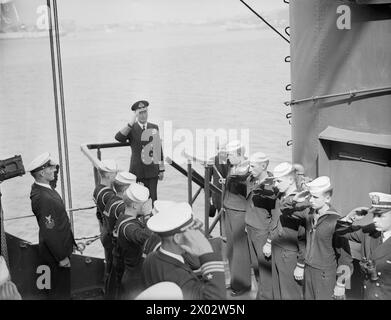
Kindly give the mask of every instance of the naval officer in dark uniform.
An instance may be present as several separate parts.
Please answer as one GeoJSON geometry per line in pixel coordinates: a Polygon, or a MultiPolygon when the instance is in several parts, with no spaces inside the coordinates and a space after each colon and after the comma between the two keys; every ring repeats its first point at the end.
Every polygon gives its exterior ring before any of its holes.
{"type": "Polygon", "coordinates": [[[56,169],[56,164],[51,157],[49,153],[44,153],[33,160],[27,168],[35,179],[30,195],[32,210],[36,217],[39,225],[39,249],[40,255],[44,263],[50,268],[51,276],[51,287],[48,291],[48,295],[49,299],[70,299],[71,294],[70,279],[71,265],[70,258],[73,250],[74,240],[68,216],[63,201],[60,196],[55,190],[51,188],[50,183],[54,178],[54,173],[56,169]]]}
{"type": "Polygon", "coordinates": [[[363,288],[365,300],[391,300],[391,194],[387,194],[378,192],[369,193],[372,204],[371,208],[362,207],[354,209],[346,216],[338,221],[336,233],[354,242],[361,244],[361,251],[362,259],[360,265],[365,277],[363,288]],[[354,222],[362,219],[369,211],[373,218],[373,223],[365,226],[355,225],[354,222]]]}
{"type": "Polygon", "coordinates": [[[194,223],[191,207],[179,203],[175,203],[170,207],[163,208],[148,220],[147,227],[152,231],[158,234],[162,240],[162,245],[158,250],[147,255],[142,268],[142,275],[145,289],[157,283],[167,281],[176,283],[181,289],[185,300],[220,300],[226,298],[224,265],[219,253],[213,251],[212,246],[200,230],[193,228],[194,223]],[[202,278],[199,278],[185,261],[181,254],[185,251],[200,258],[202,278]]]}
{"type": "Polygon", "coordinates": [[[151,198],[153,202],[157,199],[157,185],[158,181],[163,179],[165,170],[164,166],[162,146],[161,140],[159,134],[159,127],[155,124],[148,122],[148,101],[142,100],[134,103],[131,108],[133,113],[128,124],[115,135],[115,139],[120,142],[130,142],[131,148],[131,158],[129,171],[137,176],[137,182],[142,182],[149,190],[151,198]]]}

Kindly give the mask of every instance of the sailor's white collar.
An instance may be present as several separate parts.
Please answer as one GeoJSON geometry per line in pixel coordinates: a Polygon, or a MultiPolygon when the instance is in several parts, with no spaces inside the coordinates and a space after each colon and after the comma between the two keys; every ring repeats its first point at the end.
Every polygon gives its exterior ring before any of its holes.
{"type": "Polygon", "coordinates": [[[181,255],[177,255],[177,254],[164,250],[161,246],[159,250],[159,251],[164,254],[169,256],[183,263],[185,263],[183,257],[181,255]]]}
{"type": "Polygon", "coordinates": [[[49,189],[52,190],[51,186],[48,184],[40,183],[35,181],[35,185],[36,184],[49,189]]]}

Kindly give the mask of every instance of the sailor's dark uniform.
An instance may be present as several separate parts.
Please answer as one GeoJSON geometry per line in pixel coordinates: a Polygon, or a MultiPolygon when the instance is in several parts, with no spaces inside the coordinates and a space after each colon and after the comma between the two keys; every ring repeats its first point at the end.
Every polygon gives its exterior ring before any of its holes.
{"type": "Polygon", "coordinates": [[[115,195],[108,201],[104,209],[103,214],[103,218],[104,222],[107,227],[107,230],[110,237],[112,240],[112,234],[116,223],[118,218],[121,216],[125,209],[125,205],[121,197],[115,195]]]}
{"type": "Polygon", "coordinates": [[[224,221],[225,225],[225,231],[227,239],[227,255],[231,277],[231,289],[235,292],[242,292],[251,289],[251,264],[250,253],[247,235],[245,231],[245,220],[247,188],[246,187],[246,176],[236,176],[228,175],[226,183],[226,191],[223,202],[225,210],[225,217],[224,221]]]}
{"type": "MultiPolygon", "coordinates": [[[[257,299],[272,299],[272,276],[271,259],[265,258],[262,249],[270,235],[270,231],[272,211],[275,207],[276,198],[275,196],[275,192],[272,185],[268,185],[264,183],[259,184],[251,179],[248,182],[248,191],[246,213],[245,219],[248,238],[250,247],[255,254],[256,264],[259,273],[257,299]]],[[[268,176],[272,176],[269,172],[268,176]]]]}
{"type": "Polygon", "coordinates": [[[294,300],[303,299],[303,287],[294,277],[294,269],[298,266],[304,267],[305,241],[305,227],[302,222],[295,218],[282,214],[286,208],[291,206],[294,195],[294,193],[283,198],[279,194],[276,203],[276,209],[273,210],[270,237],[267,241],[271,242],[272,252],[272,272],[273,294],[273,299],[294,300]]]}
{"type": "Polygon", "coordinates": [[[291,209],[286,208],[285,213],[304,220],[305,224],[306,234],[305,273],[304,276],[304,295],[306,300],[331,300],[337,280],[337,270],[342,270],[340,273],[346,276],[351,274],[353,266],[353,260],[350,254],[349,242],[336,234],[336,228],[337,222],[341,217],[337,211],[332,207],[315,222],[315,216],[316,212],[312,209],[308,209],[309,205],[308,201],[300,204],[293,201],[291,209]],[[347,267],[344,270],[343,266],[347,267]]]}
{"type": "Polygon", "coordinates": [[[159,171],[164,171],[163,166],[163,155],[161,141],[159,134],[159,127],[155,124],[147,122],[145,130],[142,128],[138,122],[132,125],[130,131],[126,137],[120,131],[115,135],[115,139],[120,142],[129,142],[132,150],[131,154],[130,167],[129,171],[137,176],[137,182],[142,182],[149,190],[152,201],[157,200],[157,187],[159,171]],[[157,155],[153,155],[156,151],[157,155]]]}
{"type": "Polygon", "coordinates": [[[70,258],[73,250],[74,240],[69,219],[63,201],[58,193],[49,186],[47,187],[33,183],[30,195],[32,210],[36,217],[39,227],[39,251],[43,262],[49,266],[51,271],[51,288],[48,293],[50,298],[57,299],[70,299],[70,268],[60,267],[58,263],[66,258],[70,258]]]}
{"type": "Polygon", "coordinates": [[[365,264],[362,263],[362,270],[365,275],[365,279],[363,287],[364,293],[364,299],[371,300],[391,300],[391,238],[389,238],[384,242],[382,238],[382,233],[376,230],[373,224],[365,226],[357,226],[347,222],[338,221],[336,232],[340,235],[351,241],[361,244],[361,253],[362,257],[373,262],[374,267],[370,268],[365,264]]]}
{"type": "Polygon", "coordinates": [[[108,271],[109,273],[108,279],[106,285],[106,299],[116,299],[119,288],[118,285],[119,281],[118,277],[118,269],[120,266],[120,257],[116,251],[116,243],[117,239],[113,237],[113,233],[116,223],[118,219],[123,213],[125,209],[125,205],[122,199],[118,196],[113,196],[107,203],[103,212],[103,220],[108,232],[108,236],[110,239],[112,248],[111,252],[112,262],[110,267],[108,271]]]}
{"type": "Polygon", "coordinates": [[[121,281],[120,295],[122,299],[130,300],[135,298],[143,289],[141,277],[141,271],[143,260],[144,262],[143,251],[144,247],[147,240],[152,237],[152,233],[139,219],[123,214],[118,220],[116,224],[117,240],[116,249],[121,257],[121,261],[124,270],[121,281]]]}
{"type": "Polygon", "coordinates": [[[189,300],[217,300],[226,299],[225,279],[223,263],[216,253],[210,253],[200,256],[202,279],[198,278],[188,264],[182,262],[177,259],[158,250],[148,255],[144,262],[142,270],[143,283],[145,288],[149,287],[159,282],[168,281],[176,283],[182,290],[184,299],[189,300]]]}

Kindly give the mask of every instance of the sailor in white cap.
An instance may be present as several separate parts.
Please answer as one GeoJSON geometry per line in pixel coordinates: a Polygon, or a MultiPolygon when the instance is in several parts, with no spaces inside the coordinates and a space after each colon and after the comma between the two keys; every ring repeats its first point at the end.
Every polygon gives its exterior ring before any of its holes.
{"type": "Polygon", "coordinates": [[[304,281],[304,296],[306,300],[322,300],[341,299],[345,299],[345,284],[349,279],[353,267],[349,244],[347,240],[340,237],[336,232],[336,226],[338,221],[341,217],[337,211],[331,206],[331,199],[333,191],[330,178],[326,176],[321,176],[306,184],[307,191],[296,194],[293,200],[293,210],[286,211],[287,214],[302,220],[305,225],[306,233],[306,247],[304,281]],[[307,206],[311,210],[304,210],[307,206]]]}
{"type": "Polygon", "coordinates": [[[249,241],[250,249],[254,261],[252,263],[254,267],[255,274],[258,278],[258,286],[257,299],[272,299],[272,289],[271,262],[270,258],[266,259],[262,251],[263,246],[265,245],[270,232],[271,216],[271,210],[275,208],[276,197],[273,182],[273,178],[271,172],[267,171],[269,160],[267,156],[261,152],[257,152],[250,156],[250,171],[251,175],[247,183],[247,201],[245,221],[247,233],[249,241]]]}
{"type": "Polygon", "coordinates": [[[112,241],[108,231],[107,226],[104,222],[103,211],[104,213],[105,206],[111,198],[115,196],[115,192],[113,189],[113,182],[118,170],[117,162],[113,159],[105,159],[100,162],[98,170],[100,181],[96,186],[93,192],[93,199],[96,204],[97,208],[96,214],[99,224],[101,237],[100,237],[104,250],[106,264],[105,265],[105,282],[106,282],[109,272],[111,266],[112,258],[112,241]]]}
{"type": "Polygon", "coordinates": [[[145,187],[136,183],[132,183],[126,190],[123,195],[123,199],[125,206],[124,214],[120,216],[116,223],[113,234],[116,239],[116,246],[115,250],[116,254],[120,256],[120,263],[117,267],[117,279],[122,281],[120,283],[119,297],[126,300],[133,299],[142,291],[141,270],[143,259],[143,250],[145,242],[152,236],[152,232],[146,226],[139,218],[148,212],[143,210],[143,206],[149,198],[149,190],[145,187]]]}
{"type": "Polygon", "coordinates": [[[225,234],[227,239],[227,256],[229,264],[231,279],[230,284],[232,296],[238,296],[250,290],[251,290],[251,261],[247,235],[245,231],[245,225],[246,199],[247,193],[246,180],[249,175],[249,164],[244,154],[246,149],[239,140],[233,140],[226,145],[225,150],[227,153],[228,170],[225,187],[225,193],[223,196],[225,234]]]}
{"type": "Polygon", "coordinates": [[[0,256],[0,300],[21,300],[21,297],[15,284],[10,280],[10,276],[8,268],[5,260],[3,256],[0,256]]]}
{"type": "Polygon", "coordinates": [[[214,299],[218,300],[226,298],[224,266],[219,253],[215,253],[210,243],[200,230],[193,228],[194,222],[191,207],[177,204],[173,204],[171,207],[162,209],[155,215],[148,220],[147,227],[152,231],[158,234],[162,240],[162,244],[159,250],[148,255],[144,262],[142,271],[145,289],[159,282],[167,281],[176,283],[181,289],[185,300],[207,300],[214,299]],[[201,265],[202,280],[195,274],[188,264],[186,264],[181,254],[185,251],[199,257],[201,265]]]}
{"type": "Polygon", "coordinates": [[[51,289],[48,290],[49,298],[58,299],[70,299],[70,258],[75,244],[68,216],[63,201],[58,193],[50,187],[50,183],[54,178],[54,173],[56,169],[56,163],[47,151],[33,160],[27,167],[27,169],[35,179],[30,195],[32,210],[36,217],[39,225],[39,251],[43,261],[50,267],[51,273],[51,289]]]}
{"type": "Polygon", "coordinates": [[[108,272],[108,277],[105,283],[105,299],[114,299],[117,291],[116,283],[115,268],[112,266],[118,264],[117,258],[113,255],[116,240],[113,236],[113,230],[118,218],[122,215],[125,209],[125,205],[123,199],[123,195],[126,190],[131,184],[136,183],[136,176],[126,171],[120,171],[115,176],[113,184],[115,195],[109,199],[105,206],[103,213],[103,218],[104,224],[110,239],[110,245],[111,247],[109,256],[110,260],[106,260],[106,264],[108,272]]]}
{"type": "Polygon", "coordinates": [[[135,300],[183,300],[183,294],[181,289],[175,282],[163,281],[165,282],[160,282],[153,285],[143,291],[135,300]]]}
{"type": "Polygon", "coordinates": [[[363,285],[364,291],[364,299],[371,300],[391,300],[391,194],[379,192],[370,192],[369,196],[371,203],[371,207],[359,207],[352,210],[349,214],[339,221],[337,228],[337,232],[342,236],[351,241],[361,244],[361,251],[362,261],[360,262],[361,268],[365,275],[365,280],[363,285]],[[370,216],[373,220],[373,223],[366,225],[359,225],[354,222],[359,221],[366,215],[370,216]]]}
{"type": "Polygon", "coordinates": [[[302,279],[304,271],[304,263],[305,243],[304,238],[305,232],[304,227],[300,227],[300,220],[283,214],[282,212],[292,206],[292,199],[297,192],[296,177],[295,170],[291,163],[283,162],[275,167],[273,171],[274,183],[278,197],[276,201],[276,208],[272,212],[272,218],[270,235],[263,249],[264,256],[272,258],[272,269],[273,299],[294,300],[298,300],[303,298],[303,289],[301,283],[296,280],[296,274],[299,273],[302,279]]]}

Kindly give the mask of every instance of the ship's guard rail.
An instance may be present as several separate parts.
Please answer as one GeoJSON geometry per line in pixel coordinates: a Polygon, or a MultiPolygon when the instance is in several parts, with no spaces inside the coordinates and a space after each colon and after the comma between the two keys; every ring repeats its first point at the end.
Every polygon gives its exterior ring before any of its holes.
{"type": "MultiPolygon", "coordinates": [[[[222,197],[224,193],[224,183],[222,183],[223,189],[218,188],[217,186],[210,182],[213,171],[211,170],[216,170],[216,172],[219,176],[220,182],[224,182],[224,178],[220,174],[213,163],[198,161],[205,167],[205,174],[203,178],[192,166],[192,163],[198,159],[185,155],[188,159],[187,166],[187,170],[185,169],[169,157],[165,158],[166,162],[183,175],[187,177],[188,199],[188,203],[192,205],[200,194],[203,188],[204,190],[205,201],[204,212],[204,228],[206,236],[210,236],[216,226],[221,220],[223,212],[223,209],[220,210],[209,226],[210,199],[211,193],[216,193],[222,197]],[[192,184],[194,182],[199,188],[193,196],[192,184]]],[[[99,176],[97,168],[99,167],[99,162],[102,158],[102,149],[105,149],[121,147],[129,147],[130,143],[113,142],[111,143],[85,144],[81,145],[81,150],[94,165],[93,171],[94,175],[95,185],[99,184],[99,176]],[[92,150],[96,150],[96,156],[92,155],[92,150]]]]}

